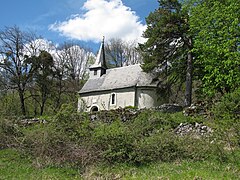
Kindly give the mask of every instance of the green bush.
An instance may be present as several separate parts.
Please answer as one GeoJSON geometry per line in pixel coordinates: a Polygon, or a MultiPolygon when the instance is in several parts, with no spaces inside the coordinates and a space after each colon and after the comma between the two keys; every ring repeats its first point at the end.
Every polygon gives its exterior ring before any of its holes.
{"type": "MultiPolygon", "coordinates": [[[[144,110],[133,118],[124,122],[119,119],[115,119],[99,121],[90,121],[90,115],[85,113],[78,113],[71,104],[62,106],[61,110],[51,119],[45,124],[36,124],[26,127],[19,128],[13,121],[9,122],[1,121],[0,134],[0,145],[3,147],[8,144],[13,144],[27,154],[31,155],[41,164],[59,164],[68,163],[82,167],[96,162],[123,163],[144,164],[158,161],[166,162],[185,159],[190,160],[204,160],[209,158],[224,161],[227,159],[227,153],[233,151],[239,141],[239,130],[234,127],[225,126],[218,122],[212,121],[214,132],[208,136],[197,136],[194,133],[189,135],[181,136],[175,134],[174,130],[180,123],[202,121],[201,118],[184,117],[182,113],[171,114],[148,110],[144,110]],[[226,146],[230,143],[232,150],[226,150],[226,146]],[[9,138],[6,142],[6,137],[9,138]]],[[[112,110],[109,117],[118,117],[112,110]]]]}
{"type": "Polygon", "coordinates": [[[191,134],[184,136],[178,136],[172,131],[182,122],[191,121],[195,120],[184,116],[180,113],[172,114],[165,114],[154,111],[146,110],[130,121],[124,122],[116,120],[111,123],[102,123],[104,122],[95,123],[95,127],[93,133],[93,143],[100,152],[101,160],[111,163],[120,162],[126,162],[130,163],[143,164],[156,161],[162,161],[167,162],[179,159],[186,159],[203,160],[209,158],[213,158],[223,152],[223,148],[219,145],[214,149],[215,143],[211,143],[211,138],[207,137],[196,137],[191,134]]]}
{"type": "Polygon", "coordinates": [[[16,123],[15,125],[14,120],[10,119],[2,118],[0,118],[0,149],[12,147],[17,147],[19,143],[17,139],[17,138],[22,136],[22,133],[20,128],[16,123]]]}
{"type": "Polygon", "coordinates": [[[220,101],[213,106],[212,111],[214,115],[215,123],[215,125],[218,130],[219,137],[218,138],[225,142],[226,146],[227,146],[231,149],[236,147],[236,146],[240,147],[240,130],[239,132],[240,126],[240,88],[239,88],[234,91],[234,92],[226,94],[220,99],[220,101]]]}
{"type": "Polygon", "coordinates": [[[116,162],[126,162],[130,160],[131,159],[130,154],[131,154],[133,150],[132,145],[133,138],[128,129],[124,123],[118,120],[116,120],[110,124],[104,123],[99,123],[97,127],[95,128],[93,136],[93,142],[96,146],[101,152],[101,156],[104,161],[107,161],[111,163],[116,162]]]}
{"type": "Polygon", "coordinates": [[[207,137],[196,137],[191,134],[183,136],[179,136],[175,134],[171,131],[166,131],[160,132],[160,131],[156,133],[149,136],[144,137],[138,141],[134,144],[134,161],[138,163],[146,163],[160,161],[165,162],[169,162],[177,160],[181,160],[185,159],[192,160],[203,160],[211,158],[217,159],[219,155],[224,155],[223,147],[213,142],[207,137]]]}
{"type": "Polygon", "coordinates": [[[240,88],[231,93],[225,94],[220,100],[213,108],[213,113],[216,119],[222,119],[226,120],[235,119],[240,119],[240,88]]]}
{"type": "Polygon", "coordinates": [[[1,93],[0,96],[0,116],[5,117],[16,116],[20,116],[22,115],[20,102],[19,99],[17,92],[12,91],[12,92],[7,93],[3,95],[1,93]]]}
{"type": "Polygon", "coordinates": [[[173,133],[167,132],[160,132],[147,137],[142,138],[144,139],[139,139],[139,141],[136,141],[134,145],[134,157],[135,155],[134,161],[141,164],[146,163],[160,161],[170,161],[175,160],[181,157],[183,152],[182,153],[183,149],[181,144],[177,142],[177,137],[173,133]]]}
{"type": "Polygon", "coordinates": [[[81,144],[77,141],[72,141],[72,137],[62,131],[59,131],[56,127],[51,124],[48,125],[37,125],[33,127],[24,130],[24,136],[22,139],[22,143],[20,147],[19,147],[25,154],[30,155],[35,159],[40,166],[55,164],[60,165],[65,164],[69,164],[75,166],[79,168],[85,167],[87,165],[91,164],[96,161],[96,156],[97,158],[96,151],[92,146],[83,143],[81,144]]]}
{"type": "Polygon", "coordinates": [[[89,117],[87,113],[78,113],[74,107],[70,104],[71,105],[63,105],[60,110],[56,115],[54,118],[53,122],[56,127],[58,131],[62,131],[62,133],[66,134],[71,139],[75,141],[82,141],[83,138],[88,138],[91,136],[92,128],[91,126],[89,117]]]}

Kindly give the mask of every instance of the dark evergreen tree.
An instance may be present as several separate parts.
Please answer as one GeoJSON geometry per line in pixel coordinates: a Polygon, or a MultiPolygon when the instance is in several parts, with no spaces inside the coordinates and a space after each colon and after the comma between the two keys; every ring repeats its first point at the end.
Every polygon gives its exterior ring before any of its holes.
{"type": "Polygon", "coordinates": [[[34,74],[34,86],[36,89],[37,94],[36,94],[33,96],[34,98],[38,103],[40,107],[40,115],[42,115],[43,114],[45,105],[48,98],[51,92],[51,89],[53,85],[54,69],[54,62],[52,57],[49,53],[45,51],[41,51],[40,55],[34,59],[34,66],[35,66],[37,70],[34,74]]]}
{"type": "Polygon", "coordinates": [[[164,80],[166,87],[168,87],[177,82],[181,84],[181,83],[186,82],[185,91],[185,105],[190,107],[192,100],[192,90],[193,58],[191,50],[193,49],[192,38],[189,29],[189,18],[188,11],[184,10],[181,4],[178,0],[159,0],[159,8],[152,12],[146,19],[147,24],[147,28],[143,35],[147,39],[146,43],[140,45],[140,49],[142,53],[144,61],[143,69],[148,72],[151,71],[158,72],[158,76],[161,76],[164,80]]]}

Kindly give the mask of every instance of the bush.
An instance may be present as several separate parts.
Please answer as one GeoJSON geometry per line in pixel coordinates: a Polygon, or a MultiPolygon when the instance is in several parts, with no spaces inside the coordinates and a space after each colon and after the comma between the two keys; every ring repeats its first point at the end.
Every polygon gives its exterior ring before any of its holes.
{"type": "Polygon", "coordinates": [[[177,138],[173,133],[167,132],[158,132],[160,133],[152,134],[151,136],[143,138],[136,142],[135,143],[134,150],[134,154],[135,158],[134,159],[135,163],[140,163],[140,164],[159,161],[163,161],[167,162],[178,159],[182,156],[182,151],[183,149],[181,144],[177,142],[177,138]]]}
{"type": "Polygon", "coordinates": [[[110,124],[104,123],[99,123],[95,130],[94,129],[93,140],[94,145],[95,144],[96,148],[100,150],[101,152],[101,156],[103,160],[111,163],[118,162],[126,162],[130,161],[131,157],[130,156],[133,150],[132,146],[133,138],[131,134],[128,129],[122,121],[116,120],[110,124]]]}
{"type": "Polygon", "coordinates": [[[4,117],[17,116],[21,116],[22,114],[20,106],[21,107],[19,100],[18,94],[16,92],[12,91],[13,92],[5,93],[4,95],[0,94],[0,116],[4,117]]]}
{"type": "Polygon", "coordinates": [[[17,139],[18,137],[22,136],[22,134],[21,130],[17,124],[16,125],[12,119],[6,119],[0,118],[0,149],[12,147],[17,147],[19,143],[17,139]]]}
{"type": "Polygon", "coordinates": [[[226,120],[235,119],[240,119],[240,88],[231,93],[225,94],[220,100],[213,108],[213,112],[216,119],[222,119],[226,120]]]}
{"type": "Polygon", "coordinates": [[[57,130],[60,131],[68,136],[71,140],[78,141],[82,141],[83,138],[88,138],[91,136],[92,128],[91,126],[89,117],[87,113],[78,113],[74,107],[70,105],[63,105],[60,110],[54,118],[53,123],[56,127],[57,130]]]}
{"type": "Polygon", "coordinates": [[[177,160],[181,160],[185,159],[192,160],[204,160],[210,158],[217,159],[220,154],[224,152],[223,147],[213,142],[211,142],[209,138],[203,137],[195,137],[191,134],[183,136],[179,136],[170,131],[165,131],[161,132],[158,132],[147,137],[145,137],[136,142],[134,146],[134,153],[135,157],[134,161],[141,164],[144,163],[155,162],[160,161],[165,162],[169,162],[177,160]]]}
{"type": "Polygon", "coordinates": [[[209,158],[215,158],[215,155],[221,153],[224,149],[219,145],[214,149],[215,143],[210,143],[212,139],[205,137],[196,137],[191,134],[184,136],[178,136],[172,131],[182,122],[187,122],[191,118],[183,116],[181,113],[173,114],[166,114],[153,111],[147,110],[140,113],[138,117],[130,121],[124,122],[116,120],[111,123],[102,123],[104,122],[95,123],[95,127],[93,133],[93,140],[92,142],[96,148],[100,150],[100,154],[101,160],[106,161],[110,163],[123,162],[138,164],[143,164],[151,162],[160,161],[168,162],[180,159],[186,159],[203,160],[209,158]]]}
{"type": "Polygon", "coordinates": [[[238,88],[238,89],[231,93],[226,94],[221,98],[219,102],[214,105],[212,109],[214,115],[215,121],[215,125],[218,130],[221,141],[225,141],[225,143],[230,149],[236,147],[236,146],[240,147],[240,130],[239,132],[240,126],[240,88],[238,88]]]}
{"type": "MultiPolygon", "coordinates": [[[[174,133],[174,129],[181,123],[196,121],[196,118],[186,117],[181,113],[169,114],[148,110],[144,110],[129,121],[123,121],[119,119],[113,119],[105,121],[90,121],[90,115],[83,113],[79,113],[70,105],[64,105],[55,117],[46,124],[37,124],[19,129],[13,122],[7,122],[1,121],[0,134],[0,144],[14,144],[24,152],[33,156],[40,165],[55,163],[60,165],[64,163],[69,163],[76,166],[83,167],[96,162],[121,163],[125,163],[142,164],[160,161],[166,162],[185,159],[190,160],[204,160],[208,158],[226,161],[226,152],[225,148],[227,143],[234,143],[234,146],[239,140],[239,136],[236,136],[237,128],[234,132],[232,127],[227,129],[219,123],[215,124],[214,134],[208,137],[191,134],[180,136],[174,133]],[[11,138],[7,142],[5,137],[11,138]]],[[[112,110],[110,113],[111,117],[118,117],[112,110]]],[[[202,121],[199,117],[197,121],[202,121]]]]}
{"type": "Polygon", "coordinates": [[[33,127],[29,128],[24,131],[24,136],[22,145],[19,147],[25,154],[30,155],[36,159],[37,163],[41,166],[52,164],[62,165],[63,163],[68,164],[82,168],[96,161],[96,155],[95,155],[97,151],[95,151],[94,147],[88,145],[84,143],[80,144],[76,141],[73,141],[72,138],[62,131],[60,131],[51,125],[38,125],[33,127]]]}

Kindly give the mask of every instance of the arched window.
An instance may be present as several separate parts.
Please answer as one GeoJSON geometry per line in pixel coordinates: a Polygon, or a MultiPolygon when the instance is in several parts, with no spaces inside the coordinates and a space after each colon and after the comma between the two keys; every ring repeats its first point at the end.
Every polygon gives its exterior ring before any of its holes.
{"type": "Polygon", "coordinates": [[[116,104],[116,95],[117,94],[113,93],[111,95],[111,103],[112,105],[116,104]]]}

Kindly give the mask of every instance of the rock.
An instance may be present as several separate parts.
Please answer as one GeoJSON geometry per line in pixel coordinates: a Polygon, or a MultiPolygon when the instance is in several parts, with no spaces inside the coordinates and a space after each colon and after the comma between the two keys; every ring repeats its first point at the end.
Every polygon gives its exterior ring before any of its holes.
{"type": "Polygon", "coordinates": [[[190,134],[194,134],[198,136],[203,136],[211,134],[214,131],[211,128],[205,125],[197,123],[193,124],[187,123],[180,123],[178,127],[174,129],[174,132],[179,135],[183,136],[184,135],[190,134]]]}
{"type": "Polygon", "coordinates": [[[160,106],[154,108],[155,110],[167,113],[172,113],[179,112],[183,111],[183,107],[177,104],[164,104],[160,106]]]}
{"type": "Polygon", "coordinates": [[[193,103],[190,107],[186,107],[183,112],[184,115],[187,116],[194,116],[201,115],[207,117],[209,116],[209,112],[207,112],[207,104],[204,104],[206,103],[199,101],[201,102],[198,102],[194,104],[193,103]]]}
{"type": "Polygon", "coordinates": [[[19,121],[19,125],[27,126],[40,123],[44,124],[48,122],[44,119],[37,118],[33,118],[31,119],[23,119],[19,121]]]}

